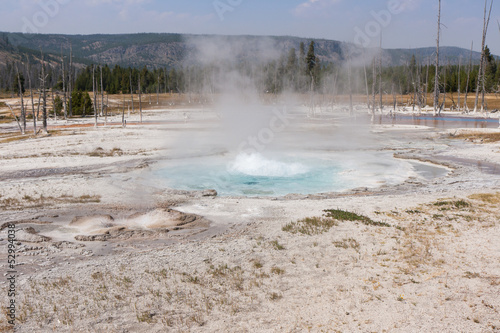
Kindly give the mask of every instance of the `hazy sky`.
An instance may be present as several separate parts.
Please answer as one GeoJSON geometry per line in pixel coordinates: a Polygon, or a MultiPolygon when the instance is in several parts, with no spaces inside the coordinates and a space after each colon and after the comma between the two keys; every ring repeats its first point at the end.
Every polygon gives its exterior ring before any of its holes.
{"type": "MultiPolygon", "coordinates": [[[[0,0],[0,31],[35,31],[41,33],[83,34],[104,33],[166,32],[204,34],[290,35],[311,38],[319,38],[378,45],[381,31],[384,48],[409,48],[435,45],[438,0],[248,0],[60,0],[0,0]]],[[[469,48],[473,40],[475,50],[480,49],[484,4],[483,0],[442,0],[442,45],[469,48]]],[[[500,54],[500,34],[497,22],[500,18],[500,2],[496,2],[493,8],[487,43],[495,54],[500,54]]]]}

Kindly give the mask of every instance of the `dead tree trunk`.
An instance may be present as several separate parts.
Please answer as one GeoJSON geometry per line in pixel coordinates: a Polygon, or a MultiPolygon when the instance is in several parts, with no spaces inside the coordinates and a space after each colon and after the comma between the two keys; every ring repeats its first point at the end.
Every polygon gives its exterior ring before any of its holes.
{"type": "Polygon", "coordinates": [[[380,104],[379,102],[380,107],[380,111],[382,114],[383,108],[383,100],[382,81],[382,35],[380,38],[379,57],[378,71],[379,80],[378,85],[379,83],[379,94],[380,104]]]}
{"type": "MultiPolygon", "coordinates": [[[[337,84],[338,76],[338,72],[336,69],[333,71],[332,78],[332,94],[331,107],[333,111],[334,105],[335,105],[337,101],[336,97],[337,93],[337,84]]],[[[213,88],[211,88],[212,90],[211,95],[212,93],[212,100],[213,102],[213,97],[214,91],[213,93],[213,88]]]]}
{"type": "Polygon", "coordinates": [[[458,112],[462,111],[461,110],[461,57],[459,57],[458,77],[458,102],[457,100],[458,112]]]}
{"type": "Polygon", "coordinates": [[[130,83],[131,99],[132,109],[132,113],[134,113],[134,99],[133,92],[132,77],[132,73],[130,70],[130,83]]]}
{"type": "Polygon", "coordinates": [[[125,95],[123,93],[123,97],[122,114],[122,127],[125,128],[125,103],[126,103],[125,99],[125,95]]]}
{"type": "Polygon", "coordinates": [[[21,124],[18,117],[17,116],[10,105],[8,104],[6,104],[9,108],[14,118],[15,119],[18,126],[19,130],[21,134],[24,134],[23,131],[21,124]]]}
{"type": "Polygon", "coordinates": [[[391,116],[395,114],[396,110],[397,101],[395,91],[395,85],[393,81],[391,87],[391,91],[393,98],[393,110],[391,112],[391,116]]]}
{"type": "Polygon", "coordinates": [[[54,115],[54,121],[57,121],[57,115],[55,101],[54,95],[54,91],[55,90],[51,89],[51,94],[52,104],[54,115]]]}
{"type": "Polygon", "coordinates": [[[142,107],[141,90],[141,80],[140,75],[139,73],[138,80],[139,96],[139,101],[140,117],[140,123],[142,123],[142,107]]]}
{"type": "Polygon", "coordinates": [[[96,66],[92,65],[92,71],[93,89],[94,107],[94,112],[95,124],[96,129],[98,125],[98,117],[97,102],[95,78],[95,67],[96,66]]]}
{"type": "Polygon", "coordinates": [[[436,58],[435,62],[436,66],[435,80],[434,95],[434,115],[436,115],[438,111],[439,105],[439,50],[440,32],[440,28],[441,22],[440,24],[441,12],[441,0],[439,0],[438,22],[437,25],[437,37],[436,58]]]}
{"type": "Polygon", "coordinates": [[[481,49],[481,57],[479,71],[477,81],[476,97],[475,99],[474,114],[477,110],[480,90],[483,92],[483,101],[482,105],[484,108],[484,83],[485,63],[484,65],[485,59],[485,41],[491,13],[493,1],[491,3],[489,13],[487,17],[487,0],[485,0],[483,24],[482,44],[481,49]]]}
{"type": "Polygon", "coordinates": [[[464,110],[467,114],[469,112],[468,103],[467,105],[468,99],[469,86],[471,67],[472,69],[472,59],[473,47],[473,43],[472,41],[471,48],[469,62],[469,64],[467,72],[467,77],[465,93],[464,102],[464,110]]]}
{"type": "Polygon", "coordinates": [[[422,82],[421,75],[422,67],[419,59],[417,59],[416,73],[417,81],[417,105],[418,113],[421,113],[422,104],[423,102],[423,98],[422,93],[423,95],[422,86],[422,82]]]}
{"type": "Polygon", "coordinates": [[[157,79],[157,105],[159,105],[159,101],[160,87],[160,70],[158,70],[157,79]]]}
{"type": "Polygon", "coordinates": [[[34,129],[34,135],[36,136],[37,131],[36,128],[36,119],[34,103],[34,99],[32,87],[31,76],[31,67],[29,57],[28,55],[28,81],[30,93],[32,108],[33,123],[34,129]]]}
{"type": "Polygon", "coordinates": [[[66,84],[66,76],[65,71],[64,60],[62,46],[61,44],[61,60],[62,74],[63,94],[63,105],[64,115],[64,119],[67,120],[67,103],[66,84]]]}
{"type": "Polygon", "coordinates": [[[375,108],[376,102],[375,104],[376,96],[376,85],[377,79],[375,62],[376,60],[374,57],[372,64],[372,113],[375,114],[375,108]]]}
{"type": "MultiPolygon", "coordinates": [[[[481,98],[481,112],[483,112],[487,111],[487,105],[485,97],[486,89],[485,83],[486,79],[486,64],[483,65],[482,79],[481,98]]],[[[485,60],[486,62],[486,59],[485,60]]]]}
{"type": "Polygon", "coordinates": [[[46,97],[46,82],[45,67],[43,51],[41,50],[42,69],[41,78],[41,86],[42,106],[42,124],[44,133],[48,133],[47,122],[47,118],[46,97]]]}
{"type": "Polygon", "coordinates": [[[447,65],[444,69],[444,73],[443,86],[444,91],[443,98],[443,107],[440,109],[444,109],[445,108],[446,100],[446,86],[447,88],[446,81],[446,77],[448,69],[448,67],[447,65]]]}
{"type": "Polygon", "coordinates": [[[42,92],[40,88],[39,91],[39,97],[37,107],[37,112],[36,117],[39,121],[40,119],[40,110],[42,98],[42,92]]]}
{"type": "Polygon", "coordinates": [[[426,76],[425,93],[425,105],[427,108],[428,103],[429,83],[429,76],[430,62],[430,58],[429,56],[426,71],[426,76]]]}
{"type": "Polygon", "coordinates": [[[21,133],[23,136],[26,132],[26,113],[24,105],[23,92],[23,86],[22,88],[20,73],[17,65],[16,63],[16,68],[18,80],[18,86],[21,104],[21,133]]]}
{"type": "MultiPolygon", "coordinates": [[[[498,25],[499,29],[500,32],[500,22],[497,20],[498,25]]],[[[499,119],[499,129],[500,127],[500,117],[499,119]]]]}
{"type": "Polygon", "coordinates": [[[68,98],[69,104],[68,102],[69,113],[69,117],[72,117],[73,115],[72,104],[72,92],[73,88],[72,83],[72,78],[73,64],[72,60],[73,56],[72,51],[72,46],[70,43],[70,62],[69,66],[68,83],[68,98]]]}
{"type": "Polygon", "coordinates": [[[101,97],[101,115],[103,115],[104,113],[105,119],[105,125],[107,125],[107,110],[105,111],[104,102],[104,98],[103,79],[103,73],[102,64],[100,67],[100,73],[101,97]]]}
{"type": "Polygon", "coordinates": [[[353,98],[352,79],[352,71],[351,58],[349,53],[348,60],[348,75],[349,93],[349,111],[352,116],[353,113],[353,98]]]}
{"type": "Polygon", "coordinates": [[[416,82],[415,78],[416,74],[412,69],[413,68],[408,68],[409,70],[412,83],[413,89],[412,107],[412,112],[416,111],[415,110],[416,102],[416,95],[417,95],[416,91],[417,87],[416,86],[416,82]]]}
{"type": "MultiPolygon", "coordinates": [[[[370,96],[368,82],[367,75],[366,64],[364,62],[363,66],[364,68],[364,72],[365,82],[366,90],[367,106],[369,110],[370,108],[370,96]]],[[[372,114],[373,116],[373,111],[372,114]]]]}

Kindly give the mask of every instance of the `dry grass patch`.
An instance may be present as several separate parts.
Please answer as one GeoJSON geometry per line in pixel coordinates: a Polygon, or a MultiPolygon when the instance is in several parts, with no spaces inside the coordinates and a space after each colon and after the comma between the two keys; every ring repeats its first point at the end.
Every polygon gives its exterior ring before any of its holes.
{"type": "Polygon", "coordinates": [[[272,301],[276,301],[282,299],[283,297],[283,295],[279,293],[275,292],[274,292],[269,295],[269,299],[272,301]]]}
{"type": "Polygon", "coordinates": [[[434,232],[424,226],[419,225],[415,223],[413,223],[406,228],[400,240],[401,244],[400,253],[402,259],[413,269],[432,262],[433,256],[433,251],[437,246],[437,240],[434,232]]]}
{"type": "Polygon", "coordinates": [[[292,222],[289,223],[282,227],[283,231],[292,233],[294,234],[299,233],[307,235],[318,235],[329,231],[333,227],[338,225],[338,221],[348,221],[359,222],[365,225],[381,227],[391,227],[391,225],[387,223],[374,221],[368,217],[347,211],[336,209],[331,209],[329,210],[324,210],[325,214],[323,217],[311,217],[292,222]]]}
{"type": "Polygon", "coordinates": [[[287,249],[276,240],[274,240],[270,242],[271,246],[276,250],[283,250],[287,249]]]}
{"type": "Polygon", "coordinates": [[[64,131],[56,130],[51,131],[47,134],[41,133],[39,128],[37,135],[34,137],[33,131],[27,128],[26,134],[22,136],[19,132],[11,133],[7,134],[0,137],[0,144],[2,144],[14,142],[29,139],[41,139],[47,137],[65,136],[69,135],[73,135],[73,132],[64,131]]]}
{"type": "Polygon", "coordinates": [[[15,209],[32,208],[52,206],[52,205],[68,203],[75,204],[75,203],[79,204],[98,203],[101,201],[101,196],[97,195],[84,195],[77,197],[72,196],[68,195],[64,195],[59,197],[51,197],[53,196],[46,197],[42,195],[38,197],[34,197],[27,195],[23,195],[22,199],[12,198],[4,198],[0,197],[0,210],[15,209]]]}
{"type": "Polygon", "coordinates": [[[474,132],[470,132],[472,133],[467,133],[459,134],[451,137],[458,139],[461,139],[469,141],[485,143],[499,142],[500,140],[500,133],[488,133],[474,132]]]}
{"type": "Polygon", "coordinates": [[[27,139],[31,137],[29,134],[23,135],[18,134],[20,133],[16,133],[14,134],[10,134],[0,139],[0,144],[10,143],[27,139]]]}
{"type": "MultiPolygon", "coordinates": [[[[444,198],[428,204],[420,206],[418,210],[407,210],[406,212],[410,218],[401,221],[404,227],[398,228],[401,232],[396,239],[399,245],[398,250],[400,257],[400,262],[406,265],[400,268],[404,274],[413,274],[416,272],[424,272],[431,268],[440,268],[446,263],[440,255],[444,240],[449,234],[456,235],[459,231],[472,226],[471,222],[479,222],[473,225],[480,226],[484,219],[488,220],[488,216],[492,216],[493,212],[478,208],[477,202],[471,200],[478,200],[483,202],[494,203],[500,202],[500,194],[477,194],[466,198],[470,200],[458,199],[444,198]],[[462,223],[467,221],[467,225],[462,223]]],[[[475,276],[469,275],[470,278],[475,276]]]]}
{"type": "Polygon", "coordinates": [[[261,261],[259,260],[253,260],[253,266],[255,269],[259,269],[263,267],[263,265],[261,261]]]}
{"type": "Polygon", "coordinates": [[[312,217],[303,219],[293,222],[291,222],[282,227],[283,231],[292,233],[294,234],[299,233],[307,235],[316,235],[321,234],[330,230],[334,226],[339,225],[335,220],[331,218],[321,217],[312,217]]]}
{"type": "Polygon", "coordinates": [[[106,157],[121,156],[123,155],[123,151],[119,148],[113,148],[113,149],[109,151],[105,151],[103,148],[99,147],[98,147],[89,153],[87,155],[91,157],[106,157]]]}
{"type": "Polygon", "coordinates": [[[443,207],[446,209],[456,208],[457,209],[461,209],[471,207],[471,204],[466,201],[461,199],[462,200],[452,201],[441,201],[443,200],[438,201],[433,204],[434,206],[443,207]]]}
{"type": "Polygon", "coordinates": [[[281,275],[285,273],[285,270],[275,266],[274,265],[271,269],[271,273],[277,275],[281,275]]]}
{"type": "Polygon", "coordinates": [[[476,200],[491,204],[496,205],[500,204],[500,191],[499,193],[491,194],[475,194],[468,197],[468,198],[472,200],[476,200]]]}
{"type": "Polygon", "coordinates": [[[360,245],[355,239],[351,238],[346,238],[341,241],[334,241],[333,244],[338,248],[342,248],[347,249],[351,248],[357,251],[359,251],[360,245]]]}

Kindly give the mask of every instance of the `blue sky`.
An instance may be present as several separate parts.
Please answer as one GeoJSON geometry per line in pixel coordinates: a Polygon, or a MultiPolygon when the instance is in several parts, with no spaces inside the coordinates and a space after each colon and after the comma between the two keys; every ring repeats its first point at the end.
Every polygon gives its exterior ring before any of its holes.
{"type": "MultiPolygon", "coordinates": [[[[244,0],[85,0],[0,0],[0,31],[35,31],[41,33],[61,33],[76,34],[109,33],[166,32],[202,34],[290,35],[311,38],[322,38],[377,45],[382,34],[384,48],[409,48],[435,45],[437,9],[437,0],[244,0]]],[[[475,50],[480,49],[484,3],[480,0],[442,0],[442,45],[469,48],[473,40],[475,50]]],[[[487,43],[495,54],[500,54],[500,34],[497,22],[500,18],[500,2],[494,4],[487,43]]]]}

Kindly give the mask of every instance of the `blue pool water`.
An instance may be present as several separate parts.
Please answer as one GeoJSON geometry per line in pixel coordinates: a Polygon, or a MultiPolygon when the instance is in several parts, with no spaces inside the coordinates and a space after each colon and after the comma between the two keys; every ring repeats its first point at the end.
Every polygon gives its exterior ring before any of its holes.
{"type": "Polygon", "coordinates": [[[292,156],[266,157],[260,154],[241,154],[230,157],[224,156],[216,157],[194,158],[172,161],[155,171],[155,178],[164,180],[166,187],[183,190],[196,190],[215,189],[222,196],[283,196],[291,193],[304,194],[311,194],[331,192],[339,192],[360,187],[374,188],[383,185],[393,185],[403,182],[410,177],[425,177],[425,172],[419,172],[416,163],[393,158],[392,153],[382,152],[363,153],[359,152],[328,153],[323,156],[292,156]]]}
{"type": "Polygon", "coordinates": [[[341,180],[334,177],[341,170],[336,166],[317,165],[309,167],[297,163],[288,165],[284,164],[274,169],[262,170],[240,170],[230,164],[215,163],[206,161],[202,164],[183,164],[166,168],[161,170],[162,177],[168,177],[168,184],[173,188],[188,190],[194,190],[215,189],[221,195],[265,196],[270,195],[285,195],[291,193],[316,193],[325,192],[342,187],[341,180]]]}

